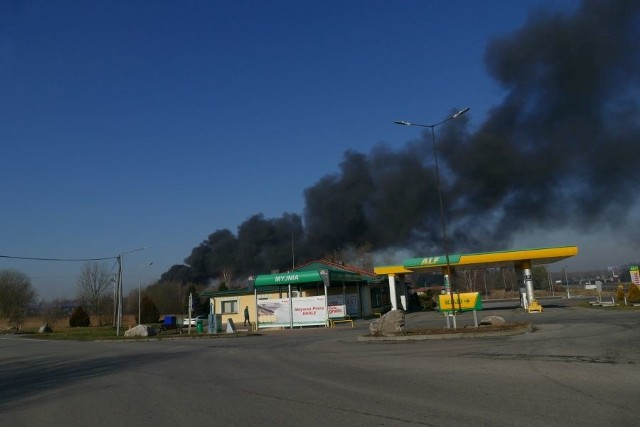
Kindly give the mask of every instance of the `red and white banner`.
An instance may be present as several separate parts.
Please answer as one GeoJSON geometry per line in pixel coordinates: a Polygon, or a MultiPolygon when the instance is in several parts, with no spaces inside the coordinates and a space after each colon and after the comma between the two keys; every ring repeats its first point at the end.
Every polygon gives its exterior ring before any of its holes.
{"type": "Polygon", "coordinates": [[[258,321],[259,327],[279,327],[321,325],[325,325],[328,319],[324,296],[293,298],[290,302],[289,298],[277,299],[258,300],[258,321]]]}

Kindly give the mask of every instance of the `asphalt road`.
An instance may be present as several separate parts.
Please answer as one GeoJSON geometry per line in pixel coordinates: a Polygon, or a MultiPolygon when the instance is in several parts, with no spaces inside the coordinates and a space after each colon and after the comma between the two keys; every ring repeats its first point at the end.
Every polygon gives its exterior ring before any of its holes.
{"type": "MultiPolygon", "coordinates": [[[[452,339],[405,342],[361,342],[356,339],[368,331],[368,321],[356,321],[356,327],[324,328],[265,332],[262,336],[114,342],[75,342],[45,341],[0,334],[0,426],[66,426],[70,427],[243,425],[279,426],[398,426],[417,425],[440,426],[637,426],[640,422],[640,312],[618,312],[568,307],[560,301],[546,306],[543,314],[528,314],[512,308],[497,307],[483,311],[481,315],[498,314],[509,321],[530,320],[535,324],[535,333],[506,337],[452,339]]],[[[436,313],[409,313],[406,327],[443,326],[445,321],[436,313]]],[[[474,324],[471,313],[459,317],[458,325],[474,324]]]]}

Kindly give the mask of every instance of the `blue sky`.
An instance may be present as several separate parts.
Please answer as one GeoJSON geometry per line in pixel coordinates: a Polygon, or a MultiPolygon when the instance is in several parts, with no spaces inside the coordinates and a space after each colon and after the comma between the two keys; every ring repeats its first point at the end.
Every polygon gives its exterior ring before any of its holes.
{"type": "MultiPolygon", "coordinates": [[[[379,142],[398,147],[420,134],[392,124],[395,119],[434,122],[454,109],[469,106],[471,127],[480,123],[505,94],[486,72],[483,57],[489,39],[505,35],[521,27],[532,7],[573,10],[577,1],[326,1],[316,2],[274,1],[96,1],[6,1],[0,4],[0,146],[2,194],[0,255],[52,258],[108,257],[144,246],[148,249],[125,256],[125,290],[156,279],[173,264],[178,264],[211,232],[224,228],[232,230],[254,213],[276,218],[286,212],[303,213],[303,191],[325,175],[336,171],[346,149],[367,152],[379,142]]],[[[0,259],[0,268],[16,268],[28,274],[41,297],[74,297],[81,263],[56,263],[0,259]]],[[[517,241],[523,247],[578,243],[568,231],[563,235],[523,237],[517,241]]],[[[596,267],[632,261],[634,253],[615,254],[596,267]]],[[[578,260],[567,261],[570,268],[582,268],[578,260]]],[[[607,236],[599,238],[599,248],[607,245],[607,236]]],[[[590,248],[580,247],[586,262],[590,248]]]]}

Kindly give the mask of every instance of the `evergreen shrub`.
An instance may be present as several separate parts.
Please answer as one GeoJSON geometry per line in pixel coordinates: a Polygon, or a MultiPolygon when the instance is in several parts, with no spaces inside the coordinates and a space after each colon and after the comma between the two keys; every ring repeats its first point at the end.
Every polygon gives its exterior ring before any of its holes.
{"type": "Polygon", "coordinates": [[[629,290],[629,291],[627,299],[629,303],[639,303],[640,301],[640,288],[639,286],[635,284],[631,284],[629,290]]]}
{"type": "Polygon", "coordinates": [[[81,306],[77,306],[72,314],[69,319],[69,325],[72,327],[86,327],[90,326],[90,318],[88,314],[84,310],[81,306]]]}

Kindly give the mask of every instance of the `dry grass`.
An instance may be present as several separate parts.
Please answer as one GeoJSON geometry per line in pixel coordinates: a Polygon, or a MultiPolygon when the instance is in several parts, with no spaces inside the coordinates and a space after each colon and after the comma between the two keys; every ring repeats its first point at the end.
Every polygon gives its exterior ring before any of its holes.
{"type": "MultiPolygon", "coordinates": [[[[62,330],[69,329],[69,318],[67,317],[45,322],[41,317],[30,317],[22,320],[17,327],[17,330],[24,333],[35,333],[39,331],[40,327],[47,323],[52,329],[55,332],[62,330]]],[[[102,316],[99,320],[96,316],[91,316],[91,326],[87,329],[110,327],[102,316]]],[[[131,315],[123,315],[122,328],[125,330],[129,329],[131,326],[136,325],[135,316],[131,315]]],[[[16,326],[12,324],[6,319],[0,319],[0,331],[8,331],[16,326]]]]}
{"type": "Polygon", "coordinates": [[[420,328],[406,329],[402,332],[391,334],[387,334],[383,335],[378,333],[365,335],[365,337],[386,337],[419,336],[455,335],[478,334],[494,333],[498,334],[503,332],[524,331],[532,331],[534,326],[529,322],[517,322],[515,323],[507,323],[500,325],[488,325],[476,327],[467,327],[455,329],[444,328],[420,328]]]}
{"type": "Polygon", "coordinates": [[[518,322],[516,323],[507,323],[500,325],[490,325],[480,326],[476,328],[474,327],[466,327],[453,330],[448,328],[428,328],[406,329],[404,333],[400,333],[399,335],[427,335],[450,334],[463,334],[483,332],[497,332],[510,331],[531,328],[531,322],[518,322]]]}

